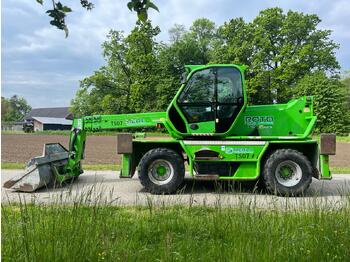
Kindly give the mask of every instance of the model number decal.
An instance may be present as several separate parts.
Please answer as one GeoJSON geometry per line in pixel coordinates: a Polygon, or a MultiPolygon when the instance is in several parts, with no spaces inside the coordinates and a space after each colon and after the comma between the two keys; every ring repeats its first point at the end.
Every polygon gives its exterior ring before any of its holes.
{"type": "Polygon", "coordinates": [[[122,126],[123,125],[123,121],[111,121],[111,125],[116,126],[122,126]]]}
{"type": "Polygon", "coordinates": [[[225,154],[229,155],[233,155],[236,160],[250,159],[254,159],[254,158],[256,155],[253,148],[243,147],[245,148],[237,148],[225,146],[221,146],[221,151],[225,152],[225,154]]]}
{"type": "Polygon", "coordinates": [[[145,123],[146,122],[145,119],[131,119],[129,120],[125,120],[125,122],[122,120],[117,120],[111,121],[111,124],[114,126],[124,126],[122,125],[131,126],[145,123]]]}
{"type": "Polygon", "coordinates": [[[124,121],[126,122],[126,125],[134,125],[141,124],[146,122],[145,119],[130,119],[132,120],[128,120],[124,121]]]}
{"type": "Polygon", "coordinates": [[[235,158],[238,159],[254,159],[255,154],[245,153],[241,153],[239,154],[235,154],[235,158]]]}

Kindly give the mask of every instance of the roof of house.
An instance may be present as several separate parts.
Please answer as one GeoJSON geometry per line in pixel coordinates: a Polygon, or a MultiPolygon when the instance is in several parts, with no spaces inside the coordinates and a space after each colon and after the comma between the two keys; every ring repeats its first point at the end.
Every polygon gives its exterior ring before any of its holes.
{"type": "Polygon", "coordinates": [[[72,120],[70,120],[62,118],[44,117],[33,117],[31,118],[43,124],[53,124],[68,125],[72,125],[72,120]]]}
{"type": "Polygon", "coordinates": [[[59,118],[65,118],[72,119],[72,113],[69,112],[69,107],[58,107],[54,108],[37,108],[33,109],[26,115],[24,119],[27,120],[29,120],[33,118],[34,117],[40,117],[59,118]]]}

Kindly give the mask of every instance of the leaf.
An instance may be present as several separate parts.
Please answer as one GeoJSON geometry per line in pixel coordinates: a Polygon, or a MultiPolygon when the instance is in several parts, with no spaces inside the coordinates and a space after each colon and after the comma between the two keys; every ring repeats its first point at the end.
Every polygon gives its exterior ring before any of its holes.
{"type": "Polygon", "coordinates": [[[132,11],[134,7],[134,3],[130,1],[130,2],[127,3],[127,6],[130,11],[132,11]]]}
{"type": "Polygon", "coordinates": [[[46,13],[50,15],[49,16],[53,17],[54,15],[53,16],[54,10],[47,10],[46,13]]]}
{"type": "Polygon", "coordinates": [[[138,12],[138,19],[143,22],[146,22],[148,18],[148,15],[146,10],[144,9],[142,9],[142,10],[138,12]]]}
{"type": "Polygon", "coordinates": [[[50,24],[57,27],[59,26],[59,23],[57,21],[53,20],[49,22],[51,23],[50,24]]]}
{"type": "Polygon", "coordinates": [[[43,0],[36,0],[36,2],[42,5],[43,5],[43,0]]]}
{"type": "Polygon", "coordinates": [[[61,10],[66,13],[70,12],[73,10],[67,6],[63,6],[61,10]]]}
{"type": "Polygon", "coordinates": [[[87,0],[80,0],[80,2],[83,8],[86,8],[88,10],[92,10],[94,7],[94,5],[90,2],[87,0]]]}
{"type": "Polygon", "coordinates": [[[147,1],[146,6],[147,8],[151,8],[159,12],[159,10],[157,6],[152,2],[151,1],[147,1]]]}
{"type": "Polygon", "coordinates": [[[61,10],[62,10],[63,5],[62,4],[61,2],[57,2],[56,5],[56,9],[61,10]]]}

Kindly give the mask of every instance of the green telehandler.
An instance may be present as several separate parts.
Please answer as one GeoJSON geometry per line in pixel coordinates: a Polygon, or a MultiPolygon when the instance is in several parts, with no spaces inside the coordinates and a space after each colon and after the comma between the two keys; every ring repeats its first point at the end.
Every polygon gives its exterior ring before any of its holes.
{"type": "Polygon", "coordinates": [[[182,184],[185,174],[185,163],[188,164],[190,176],[201,179],[224,180],[260,180],[268,192],[280,195],[301,195],[309,186],[313,178],[331,180],[331,173],[329,169],[329,155],[335,155],[336,139],[335,134],[321,134],[320,144],[310,136],[317,121],[313,113],[313,98],[309,96],[294,99],[285,104],[257,105],[247,105],[246,86],[244,76],[245,66],[230,64],[215,64],[211,65],[185,65],[187,75],[182,85],[165,112],[86,116],[73,120],[68,151],[58,143],[45,144],[43,156],[34,158],[28,163],[25,174],[6,182],[4,186],[18,191],[31,192],[54,183],[60,184],[78,177],[83,172],[82,167],[87,132],[133,128],[154,127],[165,128],[171,137],[157,140],[133,138],[132,134],[117,134],[117,153],[122,155],[120,178],[131,178],[137,171],[141,183],[147,191],[156,194],[168,194],[176,192],[182,184]]]}

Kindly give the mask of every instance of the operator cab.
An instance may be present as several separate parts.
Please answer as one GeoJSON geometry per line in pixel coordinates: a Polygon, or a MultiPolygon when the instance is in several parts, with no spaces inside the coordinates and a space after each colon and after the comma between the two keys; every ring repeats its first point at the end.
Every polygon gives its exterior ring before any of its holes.
{"type": "Polygon", "coordinates": [[[174,108],[170,108],[169,115],[171,121],[178,131],[192,135],[212,135],[226,133],[232,126],[235,120],[244,107],[245,103],[243,88],[243,79],[241,70],[233,65],[231,66],[204,66],[201,68],[192,70],[190,74],[187,82],[180,90],[175,99],[176,106],[179,116],[174,110],[174,108]]]}

